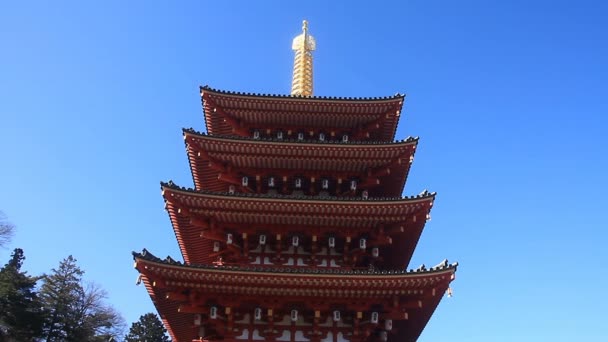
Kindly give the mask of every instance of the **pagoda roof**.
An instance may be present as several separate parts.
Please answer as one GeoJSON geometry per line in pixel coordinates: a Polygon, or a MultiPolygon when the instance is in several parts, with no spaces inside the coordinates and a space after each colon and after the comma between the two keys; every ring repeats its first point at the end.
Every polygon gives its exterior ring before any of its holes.
{"type": "Polygon", "coordinates": [[[222,90],[205,85],[200,87],[201,93],[207,93],[235,97],[240,97],[258,99],[279,99],[302,100],[327,101],[364,102],[375,102],[399,99],[403,100],[406,95],[398,93],[394,95],[379,97],[346,97],[324,96],[310,96],[286,94],[275,94],[243,92],[222,90]]]}
{"type": "Polygon", "coordinates": [[[198,287],[202,281],[219,282],[233,285],[233,288],[214,288],[220,291],[232,291],[235,295],[248,288],[238,288],[238,285],[256,285],[269,288],[261,289],[257,295],[283,296],[287,295],[306,296],[306,289],[315,289],[324,288],[333,290],[320,296],[348,298],[352,297],[352,292],[344,290],[344,286],[361,291],[360,296],[381,297],[389,298],[398,291],[405,290],[431,288],[439,282],[446,280],[452,280],[451,275],[455,273],[458,263],[449,264],[446,260],[434,267],[405,270],[347,270],[339,268],[326,268],[306,269],[290,267],[240,266],[221,266],[209,264],[185,264],[170,257],[163,259],[156,257],[145,249],[141,253],[133,252],[137,270],[149,276],[153,273],[164,275],[165,287],[173,284],[167,281],[185,282],[194,282],[193,286],[198,287]],[[284,292],[296,285],[300,292],[289,294],[284,292]],[[394,293],[382,292],[377,289],[392,289],[394,293]],[[310,278],[317,278],[314,283],[309,282],[310,278]]]}
{"type": "Polygon", "coordinates": [[[404,337],[418,336],[450,283],[454,278],[458,263],[448,264],[447,260],[432,268],[406,271],[390,271],[323,269],[305,270],[294,268],[273,268],[238,266],[186,265],[171,258],[159,259],[144,249],[142,253],[133,252],[135,267],[141,274],[147,289],[155,305],[174,340],[181,341],[189,341],[195,338],[197,332],[192,325],[193,313],[179,313],[181,303],[170,299],[169,292],[189,289],[202,292],[215,298],[230,298],[234,302],[238,302],[238,298],[267,297],[280,297],[292,300],[312,298],[330,298],[334,301],[366,298],[377,301],[384,300],[394,300],[395,296],[403,297],[412,302],[418,302],[421,309],[410,321],[394,322],[399,326],[407,327],[407,330],[399,329],[398,333],[404,337]]]}
{"type": "Polygon", "coordinates": [[[312,96],[259,94],[224,91],[205,86],[200,88],[207,128],[209,134],[220,134],[227,135],[232,133],[232,128],[221,115],[227,115],[234,119],[251,124],[283,125],[307,127],[326,127],[345,128],[363,126],[379,120],[381,124],[381,139],[386,141],[393,140],[405,96],[401,94],[385,97],[367,97],[363,98],[341,97],[326,97],[312,96]],[[220,115],[216,115],[218,107],[222,109],[220,115]]]}
{"type": "Polygon", "coordinates": [[[196,188],[217,191],[225,191],[226,185],[218,181],[218,171],[207,167],[211,161],[217,164],[228,164],[237,169],[251,169],[260,171],[276,169],[305,171],[333,174],[342,172],[357,175],[364,175],[369,171],[392,166],[391,172],[381,184],[382,193],[388,196],[398,196],[402,192],[419,138],[409,138],[396,142],[368,142],[364,141],[350,142],[310,142],[294,140],[256,139],[239,137],[211,136],[189,129],[183,129],[194,181],[196,188]]]}
{"type": "MultiPolygon", "coordinates": [[[[212,246],[212,241],[200,237],[201,228],[192,223],[193,218],[212,218],[218,222],[232,224],[315,227],[331,227],[358,230],[377,226],[381,224],[390,225],[409,223],[413,225],[411,230],[417,234],[411,239],[417,241],[436,194],[425,191],[418,195],[407,198],[396,197],[369,198],[296,196],[215,192],[179,187],[171,183],[161,183],[161,188],[180,248],[186,262],[209,263],[214,260],[209,257],[212,246]],[[413,216],[421,217],[412,223],[413,216]]],[[[411,251],[402,251],[408,260],[416,244],[409,244],[411,251]]]]}

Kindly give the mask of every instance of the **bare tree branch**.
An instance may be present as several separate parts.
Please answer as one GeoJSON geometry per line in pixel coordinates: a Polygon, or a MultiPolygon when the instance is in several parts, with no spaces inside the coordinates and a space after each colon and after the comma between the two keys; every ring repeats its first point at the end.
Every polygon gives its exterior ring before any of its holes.
{"type": "Polygon", "coordinates": [[[0,247],[6,247],[11,240],[13,236],[14,232],[14,227],[7,219],[3,212],[0,211],[0,247]]]}

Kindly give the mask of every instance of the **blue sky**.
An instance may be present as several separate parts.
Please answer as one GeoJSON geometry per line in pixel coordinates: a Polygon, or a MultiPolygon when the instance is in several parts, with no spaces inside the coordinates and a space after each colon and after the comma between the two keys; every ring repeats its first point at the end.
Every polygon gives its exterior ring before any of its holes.
{"type": "Polygon", "coordinates": [[[602,1],[466,1],[324,2],[149,2],[2,2],[0,8],[0,208],[19,229],[9,249],[0,250],[2,264],[15,246],[25,249],[26,267],[33,275],[47,271],[69,254],[76,256],[88,279],[108,290],[111,302],[130,323],[153,308],[144,288],[136,287],[130,252],[145,247],[160,256],[181,256],[159,192],[159,181],[171,179],[183,186],[192,185],[180,128],[204,129],[198,86],[207,84],[225,90],[286,94],[290,89],[292,62],[291,39],[300,32],[301,20],[307,18],[318,45],[315,55],[315,94],[331,96],[386,96],[399,92],[408,94],[397,137],[421,136],[420,144],[405,191],[409,196],[426,188],[439,194],[411,266],[435,264],[444,258],[460,262],[453,297],[444,299],[419,341],[605,341],[608,334],[605,309],[608,304],[606,198],[608,106],[608,4],[602,1]]]}

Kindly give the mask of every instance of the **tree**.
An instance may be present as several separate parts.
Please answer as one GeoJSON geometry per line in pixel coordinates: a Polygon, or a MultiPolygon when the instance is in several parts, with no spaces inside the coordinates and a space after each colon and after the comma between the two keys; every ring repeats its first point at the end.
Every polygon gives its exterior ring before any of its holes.
{"type": "Polygon", "coordinates": [[[30,341],[42,335],[43,315],[38,297],[35,291],[35,286],[40,277],[32,277],[21,271],[21,268],[25,257],[22,249],[16,248],[9,261],[0,271],[0,334],[1,340],[6,340],[11,339],[19,341],[30,341]]]}
{"type": "Polygon", "coordinates": [[[133,323],[130,329],[129,334],[125,336],[125,342],[169,342],[170,340],[166,334],[167,332],[162,323],[154,313],[148,313],[139,317],[139,321],[133,323]]]}
{"type": "Polygon", "coordinates": [[[94,284],[83,285],[82,277],[84,273],[77,265],[75,257],[69,256],[61,261],[57,269],[52,269],[51,274],[44,277],[40,292],[40,297],[46,313],[47,318],[44,325],[44,338],[48,341],[107,341],[112,337],[116,338],[123,334],[124,326],[122,317],[110,306],[104,303],[107,296],[106,292],[94,284]]]}
{"type": "Polygon", "coordinates": [[[14,231],[14,226],[7,220],[5,215],[0,211],[0,247],[3,247],[7,245],[10,241],[13,235],[14,231]]]}

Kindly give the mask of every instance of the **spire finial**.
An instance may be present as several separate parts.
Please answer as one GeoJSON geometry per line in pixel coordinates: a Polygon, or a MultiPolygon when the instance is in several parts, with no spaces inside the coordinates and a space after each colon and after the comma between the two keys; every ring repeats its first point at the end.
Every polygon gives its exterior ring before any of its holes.
{"type": "Polygon", "coordinates": [[[308,34],[308,21],[303,19],[302,26],[302,33],[293,39],[292,48],[295,53],[291,95],[312,96],[313,90],[313,62],[312,53],[316,48],[315,38],[308,34]]]}

